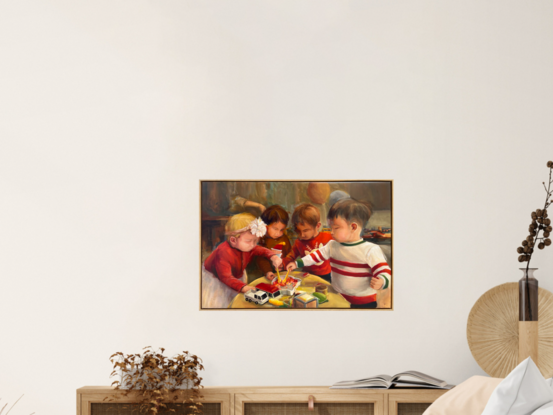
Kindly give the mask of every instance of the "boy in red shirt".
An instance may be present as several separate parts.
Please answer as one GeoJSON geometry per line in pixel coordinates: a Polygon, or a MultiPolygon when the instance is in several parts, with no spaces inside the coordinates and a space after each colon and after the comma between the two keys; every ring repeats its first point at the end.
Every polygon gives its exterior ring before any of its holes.
{"type": "MultiPolygon", "coordinates": [[[[292,216],[292,224],[298,236],[292,248],[292,251],[283,259],[283,267],[285,267],[290,263],[309,254],[313,251],[326,245],[332,238],[331,234],[327,232],[320,232],[321,225],[319,210],[314,206],[307,203],[303,203],[296,207],[292,216]]],[[[331,268],[329,260],[322,260],[310,266],[304,267],[303,271],[316,275],[331,283],[331,268]]]]}

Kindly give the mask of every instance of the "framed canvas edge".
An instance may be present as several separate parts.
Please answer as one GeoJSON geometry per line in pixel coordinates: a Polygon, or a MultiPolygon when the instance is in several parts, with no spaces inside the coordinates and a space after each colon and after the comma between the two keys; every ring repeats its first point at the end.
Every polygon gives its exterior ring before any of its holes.
{"type": "Polygon", "coordinates": [[[363,312],[370,311],[394,311],[394,285],[395,277],[392,278],[391,287],[391,304],[390,308],[363,309],[331,308],[301,309],[289,308],[291,309],[263,308],[255,309],[235,308],[202,308],[202,250],[201,246],[202,230],[202,221],[201,217],[202,211],[202,184],[205,182],[323,182],[327,183],[332,182],[389,182],[391,187],[390,198],[391,196],[391,220],[392,234],[391,247],[392,257],[390,266],[394,274],[394,241],[395,237],[394,216],[394,179],[354,180],[341,180],[337,179],[331,180],[298,180],[276,179],[277,180],[261,179],[252,180],[244,179],[239,179],[235,180],[231,179],[220,180],[210,179],[199,179],[199,272],[199,311],[292,311],[359,311],[363,312]]]}

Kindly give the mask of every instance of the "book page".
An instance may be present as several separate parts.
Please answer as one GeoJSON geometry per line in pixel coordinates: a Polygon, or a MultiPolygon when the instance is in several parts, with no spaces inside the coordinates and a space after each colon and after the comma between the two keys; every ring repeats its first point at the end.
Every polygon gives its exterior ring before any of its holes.
{"type": "Polygon", "coordinates": [[[383,380],[377,379],[368,380],[358,381],[351,383],[337,383],[330,387],[332,388],[337,389],[344,389],[367,388],[378,388],[387,389],[392,384],[383,380]]]}
{"type": "MultiPolygon", "coordinates": [[[[429,384],[442,387],[447,384],[445,381],[417,371],[406,371],[401,373],[397,374],[392,378],[392,382],[396,382],[400,377],[411,377],[420,380],[429,384]]],[[[410,381],[405,381],[408,382],[410,381]]]]}
{"type": "Polygon", "coordinates": [[[383,381],[389,383],[392,381],[392,377],[388,375],[378,375],[372,377],[355,380],[345,381],[341,381],[334,384],[336,385],[353,384],[357,384],[363,382],[371,381],[374,380],[378,380],[383,381]]]}

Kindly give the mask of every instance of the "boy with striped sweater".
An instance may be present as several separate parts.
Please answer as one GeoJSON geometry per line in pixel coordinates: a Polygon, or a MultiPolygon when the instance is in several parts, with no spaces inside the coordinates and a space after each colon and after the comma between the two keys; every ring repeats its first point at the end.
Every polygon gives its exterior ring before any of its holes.
{"type": "Polygon", "coordinates": [[[334,238],[323,247],[287,265],[287,269],[292,270],[298,267],[308,266],[322,260],[330,260],[332,285],[351,305],[351,308],[377,308],[377,290],[389,288],[391,283],[391,271],[384,254],[379,246],[363,240],[361,234],[372,213],[366,205],[353,199],[344,199],[335,203],[331,208],[327,217],[334,238]]]}

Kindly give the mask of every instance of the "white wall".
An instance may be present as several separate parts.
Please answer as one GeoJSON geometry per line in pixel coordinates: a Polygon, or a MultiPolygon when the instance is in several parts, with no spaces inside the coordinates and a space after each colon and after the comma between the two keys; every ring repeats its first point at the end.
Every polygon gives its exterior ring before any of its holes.
{"type": "MultiPolygon", "coordinates": [[[[74,414],[75,389],[84,385],[109,385],[109,355],[116,351],[137,352],[146,345],[167,347],[169,353],[188,349],[205,359],[205,385],[327,385],[338,380],[416,368],[456,383],[481,372],[466,343],[466,319],[478,296],[495,285],[520,279],[515,249],[526,234],[531,210],[543,205],[547,160],[553,159],[553,3],[541,1],[378,1],[370,0],[96,1],[4,1],[0,8],[0,404],[26,394],[12,414],[74,414]],[[299,179],[394,179],[395,310],[375,312],[198,312],[199,179],[299,179]],[[274,350],[293,348],[306,370],[284,368],[260,373],[251,366],[274,350]],[[260,337],[249,337],[252,329],[262,327],[260,337]]],[[[553,252],[551,248],[534,256],[541,285],[553,291],[553,252]]]]}

